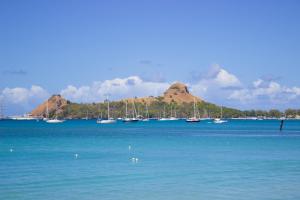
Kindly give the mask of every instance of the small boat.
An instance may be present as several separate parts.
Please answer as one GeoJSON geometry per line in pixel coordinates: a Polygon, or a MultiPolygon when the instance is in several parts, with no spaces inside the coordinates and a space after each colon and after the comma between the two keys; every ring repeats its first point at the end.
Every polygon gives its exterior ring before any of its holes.
{"type": "Polygon", "coordinates": [[[110,111],[109,113],[110,110],[109,105],[109,101],[107,98],[107,104],[108,102],[107,107],[107,115],[108,113],[107,119],[98,119],[96,122],[96,123],[101,124],[109,124],[116,123],[116,120],[112,118],[110,118],[110,111]]]}
{"type": "Polygon", "coordinates": [[[108,118],[110,119],[103,119],[97,120],[97,123],[100,124],[107,124],[116,123],[116,120],[112,118],[108,118]]]}
{"type": "MultiPolygon", "coordinates": [[[[66,120],[61,120],[57,118],[57,116],[56,114],[54,119],[50,119],[49,116],[48,99],[47,102],[46,107],[47,105],[46,110],[46,118],[42,119],[47,123],[61,123],[65,121],[66,120]]],[[[56,109],[54,110],[57,110],[57,106],[56,104],[56,109]]]]}
{"type": "Polygon", "coordinates": [[[169,118],[168,118],[162,117],[164,118],[159,118],[158,121],[169,121],[169,118]]]}
{"type": "Polygon", "coordinates": [[[89,116],[88,118],[89,114],[88,109],[86,112],[86,116],[81,119],[84,120],[89,120],[89,116]]]}
{"type": "Polygon", "coordinates": [[[224,120],[223,120],[219,118],[215,118],[213,122],[216,124],[226,123],[228,121],[224,120]]]}
{"type": "Polygon", "coordinates": [[[60,120],[56,118],[57,119],[49,119],[45,121],[48,123],[61,123],[65,121],[66,120],[60,120]]]}
{"type": "Polygon", "coordinates": [[[170,121],[174,121],[179,120],[178,118],[174,117],[170,117],[169,119],[170,121]]]}
{"type": "MultiPolygon", "coordinates": [[[[163,112],[164,117],[160,118],[159,117],[159,121],[174,121],[179,119],[175,117],[166,117],[165,106],[164,107],[164,114],[163,112]]],[[[171,111],[171,116],[172,114],[172,109],[171,111]]]]}
{"type": "Polygon", "coordinates": [[[147,104],[147,102],[145,106],[146,106],[146,118],[142,118],[141,121],[145,122],[149,121],[149,110],[147,104]]]}
{"type": "Polygon", "coordinates": [[[174,121],[179,120],[176,115],[176,108],[174,108],[174,117],[173,114],[173,110],[171,105],[171,117],[169,119],[170,121],[174,121]]]}
{"type": "Polygon", "coordinates": [[[123,122],[138,122],[139,120],[140,119],[134,118],[123,118],[123,122]]]}
{"type": "Polygon", "coordinates": [[[128,117],[128,111],[127,100],[125,103],[125,118],[122,119],[123,122],[137,122],[140,120],[136,117],[134,116],[138,115],[136,113],[135,105],[133,101],[132,104],[133,112],[133,116],[132,118],[128,117]]]}
{"type": "Polygon", "coordinates": [[[221,118],[215,118],[213,121],[213,123],[218,124],[226,123],[227,121],[222,119],[223,115],[222,117],[223,113],[223,109],[221,105],[221,118]]]}
{"type": "Polygon", "coordinates": [[[196,106],[195,97],[194,100],[194,105],[193,103],[194,111],[194,116],[190,118],[186,119],[186,122],[200,122],[200,119],[196,117],[196,106]]]}
{"type": "Polygon", "coordinates": [[[191,118],[186,119],[186,122],[200,122],[200,119],[198,118],[193,117],[191,118]]]}

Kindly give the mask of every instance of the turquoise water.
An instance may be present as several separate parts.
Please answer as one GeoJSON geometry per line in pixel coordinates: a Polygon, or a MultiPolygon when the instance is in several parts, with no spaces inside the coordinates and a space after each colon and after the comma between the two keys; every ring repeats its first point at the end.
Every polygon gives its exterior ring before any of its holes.
{"type": "Polygon", "coordinates": [[[92,200],[96,199],[111,200],[181,200],[218,199],[223,200],[234,199],[238,200],[269,199],[300,200],[300,121],[286,121],[283,132],[278,131],[280,122],[276,120],[252,121],[230,121],[225,124],[213,124],[208,121],[192,124],[188,124],[183,121],[163,122],[155,121],[126,124],[120,122],[116,124],[97,124],[91,120],[71,120],[61,124],[48,124],[44,122],[28,121],[0,121],[0,199],[44,200],[53,199],[92,200]],[[133,162],[131,158],[138,158],[138,162],[133,162]]]}

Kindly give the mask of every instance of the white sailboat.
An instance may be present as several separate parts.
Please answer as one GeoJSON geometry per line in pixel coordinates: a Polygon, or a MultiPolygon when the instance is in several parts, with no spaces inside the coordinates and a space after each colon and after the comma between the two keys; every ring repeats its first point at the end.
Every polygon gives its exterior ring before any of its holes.
{"type": "Polygon", "coordinates": [[[47,104],[46,111],[47,117],[48,118],[44,119],[47,123],[61,123],[65,121],[66,120],[61,120],[57,118],[56,109],[57,111],[57,106],[56,104],[55,114],[55,118],[53,119],[49,119],[49,114],[48,105],[48,101],[47,99],[47,104]]]}
{"type": "Polygon", "coordinates": [[[86,116],[81,119],[85,120],[88,120],[89,118],[89,111],[87,109],[86,114],[86,116]]]}
{"type": "Polygon", "coordinates": [[[164,107],[163,117],[158,120],[161,121],[168,121],[170,119],[166,117],[165,106],[164,107]]]}
{"type": "Polygon", "coordinates": [[[221,105],[221,117],[219,118],[215,118],[213,122],[216,124],[220,124],[225,123],[228,121],[221,119],[223,118],[222,114],[223,116],[223,109],[221,105]]]}
{"type": "Polygon", "coordinates": [[[46,106],[46,117],[43,118],[44,121],[47,121],[49,118],[49,110],[48,105],[48,101],[47,99],[46,106]]]}
{"type": "Polygon", "coordinates": [[[109,105],[109,101],[107,98],[107,112],[108,116],[107,114],[107,119],[103,119],[97,120],[97,123],[104,124],[109,124],[114,123],[117,121],[115,119],[111,118],[110,117],[110,110],[109,105]]]}
{"type": "Polygon", "coordinates": [[[145,104],[146,108],[146,118],[143,118],[142,121],[149,121],[149,112],[148,108],[147,103],[145,104]]]}
{"type": "Polygon", "coordinates": [[[171,117],[169,119],[170,121],[174,121],[179,120],[176,116],[176,109],[174,109],[174,116],[172,116],[173,112],[172,113],[173,110],[171,105],[171,117]]]}
{"type": "Polygon", "coordinates": [[[123,118],[123,122],[136,122],[140,121],[135,117],[136,112],[134,102],[132,102],[133,112],[133,116],[132,118],[128,117],[128,111],[127,100],[125,103],[125,110],[126,108],[125,113],[125,118],[123,118]]]}
{"type": "Polygon", "coordinates": [[[194,110],[194,116],[190,118],[186,119],[186,122],[200,122],[200,119],[196,117],[196,104],[195,99],[194,97],[194,102],[193,106],[194,110]]]}

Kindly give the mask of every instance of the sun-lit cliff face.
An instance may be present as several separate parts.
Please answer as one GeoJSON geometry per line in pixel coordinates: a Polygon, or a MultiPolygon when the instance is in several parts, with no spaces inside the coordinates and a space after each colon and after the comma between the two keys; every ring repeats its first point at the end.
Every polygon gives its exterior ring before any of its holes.
{"type": "MultiPolygon", "coordinates": [[[[65,99],[60,95],[52,95],[48,100],[48,112],[50,113],[54,113],[58,114],[62,112],[64,112],[63,111],[67,104],[67,100],[65,99]]],[[[46,117],[47,103],[47,101],[44,102],[31,112],[32,115],[35,116],[46,117]]]]}
{"type": "Polygon", "coordinates": [[[168,90],[164,93],[163,97],[163,101],[167,102],[168,103],[175,102],[179,104],[184,103],[190,103],[194,101],[199,102],[203,101],[201,98],[194,96],[193,95],[189,93],[187,86],[181,83],[175,83],[170,86],[168,90]]]}

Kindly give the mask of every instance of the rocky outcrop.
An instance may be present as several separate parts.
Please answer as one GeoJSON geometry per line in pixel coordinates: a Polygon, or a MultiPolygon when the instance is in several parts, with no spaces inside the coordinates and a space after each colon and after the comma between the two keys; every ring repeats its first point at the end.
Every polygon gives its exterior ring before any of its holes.
{"type": "Polygon", "coordinates": [[[126,101],[130,102],[134,101],[136,103],[145,103],[150,104],[156,101],[160,101],[168,103],[172,103],[173,102],[179,104],[186,103],[190,103],[194,101],[195,100],[196,102],[200,102],[204,101],[202,99],[191,94],[190,93],[186,85],[178,82],[173,84],[163,93],[163,96],[155,97],[134,98],[125,99],[122,101],[126,101]]]}
{"type": "Polygon", "coordinates": [[[163,101],[167,103],[175,102],[179,104],[186,103],[190,103],[194,101],[199,102],[203,101],[201,98],[194,96],[191,94],[190,94],[188,89],[187,86],[181,83],[177,82],[177,83],[171,85],[167,91],[165,92],[164,93],[163,97],[163,101]]]}
{"type": "Polygon", "coordinates": [[[64,111],[64,109],[67,105],[68,103],[66,99],[65,99],[60,95],[53,95],[46,101],[44,102],[31,112],[32,116],[42,117],[46,117],[47,109],[47,102],[48,100],[48,110],[49,114],[55,114],[59,115],[60,113],[64,111]]]}

